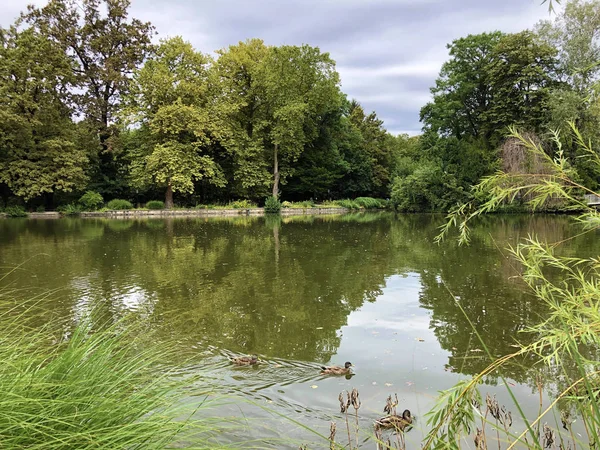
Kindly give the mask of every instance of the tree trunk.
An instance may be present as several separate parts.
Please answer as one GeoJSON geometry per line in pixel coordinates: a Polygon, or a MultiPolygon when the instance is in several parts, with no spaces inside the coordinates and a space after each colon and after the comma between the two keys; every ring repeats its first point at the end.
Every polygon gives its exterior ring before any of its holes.
{"type": "Polygon", "coordinates": [[[168,182],[165,199],[165,208],[168,209],[172,209],[174,205],[173,200],[173,192],[172,187],[170,179],[168,182]]]}
{"type": "Polygon", "coordinates": [[[278,144],[275,144],[274,149],[274,168],[273,173],[274,177],[273,184],[273,191],[272,193],[273,197],[278,198],[279,196],[279,182],[280,178],[278,162],[278,144]]]}

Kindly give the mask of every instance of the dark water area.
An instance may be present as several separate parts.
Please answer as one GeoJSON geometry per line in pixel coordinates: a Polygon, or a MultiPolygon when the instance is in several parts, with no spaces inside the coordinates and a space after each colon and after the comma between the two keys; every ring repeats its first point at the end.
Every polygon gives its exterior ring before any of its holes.
{"type": "MultiPolygon", "coordinates": [[[[476,334],[480,335],[494,358],[515,352],[519,343],[528,344],[536,337],[522,331],[544,319],[546,311],[518,278],[519,268],[505,249],[532,234],[547,242],[559,242],[577,233],[568,216],[493,216],[476,223],[471,246],[461,248],[452,239],[439,245],[433,243],[443,216],[376,214],[274,218],[236,218],[136,220],[79,219],[43,220],[0,220],[0,271],[4,276],[1,286],[26,299],[37,295],[45,312],[37,322],[67,329],[92,313],[114,321],[129,313],[158,331],[157,337],[175,341],[181,358],[168,364],[179,365],[184,373],[202,373],[206,384],[226,399],[211,410],[213,415],[243,419],[246,427],[233,427],[222,436],[225,441],[245,440],[253,448],[298,448],[298,443],[314,443],[315,448],[327,447],[320,438],[288,418],[327,436],[331,419],[342,425],[337,398],[341,390],[359,389],[363,405],[359,414],[365,440],[374,419],[381,416],[386,397],[397,392],[401,409],[408,408],[419,418],[415,427],[406,437],[414,449],[427,430],[425,414],[435,402],[437,392],[488,367],[490,360],[476,334]],[[350,360],[355,367],[353,377],[326,377],[319,375],[319,365],[340,364],[350,360]],[[257,354],[264,363],[257,367],[234,367],[227,357],[240,354],[257,354]]],[[[539,403],[535,377],[543,377],[547,391],[553,392],[556,373],[534,365],[535,360],[517,359],[502,372],[527,413],[536,416],[539,403]]],[[[569,241],[559,250],[564,254],[581,256],[598,255],[600,244],[593,233],[569,241]]],[[[488,376],[480,391],[497,395],[500,403],[515,411],[499,373],[488,376]]],[[[191,393],[188,402],[200,401],[191,393]]]]}

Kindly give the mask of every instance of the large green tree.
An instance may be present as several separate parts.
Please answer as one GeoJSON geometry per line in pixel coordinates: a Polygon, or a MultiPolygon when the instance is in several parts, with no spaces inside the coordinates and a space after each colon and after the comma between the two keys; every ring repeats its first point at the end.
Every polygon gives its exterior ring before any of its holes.
{"type": "Polygon", "coordinates": [[[215,67],[215,81],[218,85],[217,96],[222,102],[217,108],[221,143],[232,154],[235,161],[234,177],[241,190],[250,193],[265,193],[266,187],[270,185],[272,196],[279,196],[280,186],[294,171],[294,165],[308,144],[318,137],[323,117],[330,111],[340,107],[339,76],[329,55],[312,46],[293,46],[267,47],[261,40],[250,40],[219,52],[219,57],[215,67]]]}
{"type": "Polygon", "coordinates": [[[541,21],[536,27],[537,34],[550,45],[557,49],[560,72],[568,81],[578,93],[587,93],[598,80],[600,72],[600,14],[600,0],[572,0],[567,2],[562,10],[555,15],[553,19],[541,21]]]}
{"type": "Polygon", "coordinates": [[[383,121],[377,117],[376,112],[371,112],[368,116],[358,102],[354,101],[350,103],[349,115],[349,119],[353,127],[357,129],[361,136],[361,149],[367,159],[370,175],[370,180],[369,193],[374,196],[379,197],[385,197],[388,191],[388,187],[390,182],[390,172],[393,160],[392,153],[392,147],[388,138],[388,134],[383,125],[383,121]]]}
{"type": "Polygon", "coordinates": [[[85,171],[87,160],[86,154],[76,143],[75,126],[71,119],[72,112],[70,91],[73,81],[73,68],[61,49],[31,28],[23,29],[14,26],[8,29],[0,29],[0,183],[5,183],[15,195],[27,200],[44,195],[48,197],[58,191],[67,192],[82,189],[87,181],[85,171]]]}
{"type": "Polygon", "coordinates": [[[504,34],[499,32],[467,36],[454,41],[448,45],[450,57],[443,65],[435,85],[431,90],[433,101],[424,106],[421,111],[421,120],[426,128],[445,136],[482,138],[487,141],[491,138],[493,131],[485,121],[485,115],[495,99],[491,90],[488,69],[493,60],[494,49],[504,34]]]}
{"type": "Polygon", "coordinates": [[[574,122],[584,138],[592,140],[595,149],[600,138],[600,105],[598,101],[598,83],[600,71],[600,1],[596,0],[585,1],[573,0],[566,3],[553,19],[540,22],[536,28],[539,39],[558,50],[558,71],[563,83],[551,92],[548,102],[550,114],[549,125],[552,129],[560,131],[563,139],[563,150],[578,171],[583,183],[589,187],[596,189],[600,173],[583,153],[572,137],[569,122],[574,122]]]}
{"type": "Polygon", "coordinates": [[[30,6],[24,17],[41,34],[61,47],[72,61],[78,96],[77,104],[85,119],[97,135],[99,142],[96,155],[91,155],[98,165],[94,174],[95,182],[101,190],[113,193],[121,188],[114,185],[119,171],[119,150],[112,139],[118,128],[114,126],[115,116],[120,110],[122,97],[127,93],[131,74],[148,55],[152,48],[151,40],[153,33],[152,24],[129,18],[130,0],[51,0],[41,8],[30,6]]]}
{"type": "Polygon", "coordinates": [[[302,153],[305,145],[318,135],[319,119],[328,111],[337,107],[340,101],[339,86],[339,78],[334,62],[327,53],[323,53],[316,47],[304,46],[290,46],[272,47],[261,68],[259,79],[259,89],[263,97],[263,119],[260,127],[267,154],[271,151],[272,183],[272,195],[278,198],[280,191],[280,182],[293,173],[293,165],[302,153]]]}
{"type": "Polygon", "coordinates": [[[132,170],[133,181],[137,186],[151,185],[165,187],[166,208],[173,207],[173,192],[191,193],[194,189],[194,181],[204,179],[221,186],[226,184],[221,169],[206,151],[211,140],[214,127],[211,118],[208,76],[209,57],[197,51],[180,37],[162,41],[155,55],[148,60],[140,70],[135,73],[127,110],[129,120],[139,126],[149,134],[148,145],[141,147],[138,153],[133,155],[132,170]]]}
{"type": "Polygon", "coordinates": [[[259,88],[259,80],[261,68],[270,50],[261,39],[252,39],[217,51],[218,57],[211,70],[212,95],[219,100],[214,102],[213,116],[219,125],[219,142],[226,150],[231,165],[229,185],[233,195],[249,198],[263,198],[267,195],[270,184],[270,174],[268,161],[264,157],[264,143],[261,128],[264,118],[262,108],[263,96],[259,88]]]}
{"type": "Polygon", "coordinates": [[[492,53],[492,60],[486,69],[489,85],[493,99],[484,118],[489,127],[499,137],[505,134],[509,126],[516,125],[524,129],[539,131],[548,119],[548,103],[551,90],[557,85],[555,49],[547,44],[539,42],[534,34],[528,31],[506,35],[495,46],[492,53]]]}

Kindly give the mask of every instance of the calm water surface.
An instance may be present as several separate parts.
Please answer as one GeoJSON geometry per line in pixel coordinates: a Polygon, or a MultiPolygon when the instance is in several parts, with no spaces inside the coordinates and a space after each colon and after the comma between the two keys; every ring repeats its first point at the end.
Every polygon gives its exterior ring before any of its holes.
{"type": "MultiPolygon", "coordinates": [[[[358,387],[363,405],[359,413],[365,429],[381,414],[387,395],[398,393],[400,409],[409,408],[420,420],[407,437],[415,449],[427,428],[424,415],[433,404],[437,392],[486,367],[489,362],[458,303],[463,307],[495,357],[514,352],[516,341],[527,343],[532,337],[519,332],[543,319],[545,309],[532,298],[517,279],[518,269],[503,249],[535,232],[542,240],[556,242],[575,234],[567,217],[537,216],[490,217],[474,229],[472,246],[464,248],[450,242],[438,246],[432,243],[443,217],[421,215],[359,214],[327,217],[133,220],[64,219],[58,220],[0,220],[0,270],[5,272],[21,263],[2,283],[19,291],[18,295],[47,294],[42,301],[51,310],[39,322],[75,323],[93,310],[115,319],[129,312],[160,330],[160,337],[177,340],[185,372],[203,372],[204,378],[228,396],[228,402],[214,407],[213,415],[245,418],[247,427],[224,433],[223,440],[247,440],[250,447],[298,448],[298,443],[320,442],[316,436],[278,415],[283,414],[328,436],[329,421],[335,420],[344,435],[337,398],[340,391],[358,387]],[[349,379],[321,377],[318,368],[321,364],[343,364],[346,360],[355,364],[355,375],[349,379]],[[228,355],[255,353],[266,362],[259,367],[239,368],[229,364],[228,355]]],[[[553,390],[554,375],[532,367],[531,361],[521,360],[504,370],[512,388],[532,416],[539,406],[534,377],[541,372],[548,389],[553,390]]],[[[590,235],[568,242],[562,252],[581,256],[599,254],[600,242],[590,235]]],[[[517,415],[499,376],[488,377],[481,392],[499,395],[498,399],[517,415]]],[[[189,402],[198,402],[200,397],[190,395],[189,402]]]]}

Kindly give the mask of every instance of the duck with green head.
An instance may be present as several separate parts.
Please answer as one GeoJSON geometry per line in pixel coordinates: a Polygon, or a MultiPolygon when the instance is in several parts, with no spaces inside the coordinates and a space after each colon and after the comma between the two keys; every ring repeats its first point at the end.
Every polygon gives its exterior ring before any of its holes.
{"type": "Polygon", "coordinates": [[[351,362],[346,362],[344,366],[345,367],[333,366],[328,366],[330,367],[322,366],[321,369],[322,369],[320,373],[322,374],[331,375],[345,375],[350,374],[351,370],[353,366],[351,362]]]}

